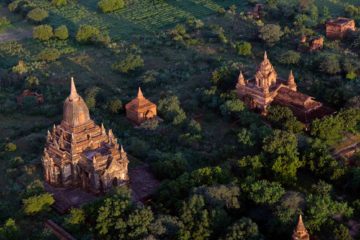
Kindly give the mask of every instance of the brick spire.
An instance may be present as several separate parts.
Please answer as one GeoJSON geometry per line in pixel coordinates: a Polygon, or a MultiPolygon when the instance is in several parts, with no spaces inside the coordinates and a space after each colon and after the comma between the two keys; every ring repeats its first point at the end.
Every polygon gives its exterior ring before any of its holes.
{"type": "Polygon", "coordinates": [[[139,99],[143,99],[144,97],[140,86],[138,89],[137,99],[138,98],[139,99]]]}
{"type": "Polygon", "coordinates": [[[296,91],[297,91],[297,86],[295,82],[295,78],[293,74],[293,71],[291,70],[288,78],[287,85],[289,86],[291,90],[296,91]]]}
{"type": "Polygon", "coordinates": [[[299,215],[298,222],[298,223],[294,231],[292,236],[292,240],[309,240],[310,238],[310,237],[307,230],[306,229],[302,219],[302,215],[299,215]]]}
{"type": "Polygon", "coordinates": [[[77,92],[75,84],[74,79],[75,78],[71,77],[71,90],[69,98],[71,100],[73,100],[79,97],[78,93],[77,92]]]}
{"type": "Polygon", "coordinates": [[[238,88],[240,86],[245,86],[246,84],[245,79],[243,75],[242,70],[239,75],[236,87],[238,88]]]}

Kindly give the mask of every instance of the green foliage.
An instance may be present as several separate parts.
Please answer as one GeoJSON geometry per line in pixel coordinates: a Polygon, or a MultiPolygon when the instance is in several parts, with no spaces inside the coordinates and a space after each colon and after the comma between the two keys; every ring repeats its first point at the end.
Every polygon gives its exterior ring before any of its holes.
{"type": "Polygon", "coordinates": [[[93,26],[89,25],[81,25],[78,30],[76,34],[76,40],[81,43],[89,43],[97,41],[100,35],[100,30],[97,28],[93,26]]]}
{"type": "Polygon", "coordinates": [[[113,12],[124,7],[125,5],[125,4],[124,0],[101,0],[98,2],[98,6],[101,11],[105,13],[113,12]]]}
{"type": "Polygon", "coordinates": [[[19,61],[18,64],[12,67],[12,72],[15,73],[20,74],[24,74],[28,72],[28,69],[26,65],[23,61],[19,61]]]}
{"type": "Polygon", "coordinates": [[[117,98],[115,98],[111,99],[108,103],[108,108],[111,113],[115,114],[119,113],[119,112],[123,107],[121,100],[117,98]]]}
{"type": "Polygon", "coordinates": [[[59,58],[60,58],[61,54],[60,51],[55,48],[44,48],[37,56],[37,58],[42,61],[50,62],[55,61],[59,58]]]}
{"type": "Polygon", "coordinates": [[[29,87],[34,87],[39,85],[39,79],[35,76],[28,76],[25,81],[26,81],[26,85],[29,87]]]}
{"type": "Polygon", "coordinates": [[[346,225],[341,224],[337,226],[334,231],[334,239],[337,240],[351,240],[353,239],[348,228],[348,227],[344,226],[346,225]]]}
{"type": "Polygon", "coordinates": [[[202,20],[198,19],[197,19],[194,17],[190,17],[187,21],[187,23],[191,28],[196,29],[200,29],[204,27],[204,22],[202,20]]]}
{"type": "Polygon", "coordinates": [[[245,105],[244,104],[240,99],[235,99],[231,100],[228,100],[223,104],[220,106],[220,110],[223,116],[239,116],[240,113],[245,109],[245,105]]]}
{"type": "Polygon", "coordinates": [[[23,199],[24,209],[25,214],[29,215],[33,215],[41,212],[48,211],[50,206],[55,202],[55,201],[52,195],[48,193],[44,193],[44,194],[39,195],[27,198],[28,199],[23,199]]]}
{"type": "Polygon", "coordinates": [[[243,217],[237,221],[232,225],[228,227],[224,240],[259,240],[263,239],[263,238],[259,231],[257,224],[252,221],[251,219],[243,217]]]}
{"type": "Polygon", "coordinates": [[[348,16],[355,19],[360,19],[360,6],[356,6],[351,4],[347,4],[345,8],[345,11],[348,16]]]}
{"type": "Polygon", "coordinates": [[[174,154],[172,153],[163,153],[157,152],[156,156],[157,160],[153,163],[152,167],[157,177],[161,179],[167,178],[174,179],[179,176],[186,171],[187,167],[188,167],[188,163],[183,154],[179,152],[174,154]]]}
{"type": "Polygon", "coordinates": [[[125,59],[121,61],[117,62],[112,65],[112,69],[121,73],[128,73],[136,70],[143,67],[144,65],[144,61],[140,55],[130,54],[128,55],[127,55],[125,59]]]}
{"type": "Polygon", "coordinates": [[[98,94],[101,89],[100,88],[95,86],[96,87],[91,87],[86,90],[85,93],[85,100],[86,104],[90,110],[94,110],[96,106],[96,98],[98,94]]]}
{"type": "Polygon", "coordinates": [[[236,169],[237,175],[245,178],[245,177],[249,176],[253,178],[261,177],[262,173],[262,169],[264,168],[264,165],[262,157],[258,155],[255,156],[248,156],[244,157],[239,160],[235,161],[233,165],[236,169]]]}
{"type": "Polygon", "coordinates": [[[181,108],[179,99],[175,96],[169,96],[159,101],[158,106],[159,111],[165,119],[165,120],[173,122],[172,123],[172,124],[177,125],[182,124],[186,119],[186,114],[182,108],[181,108]]]}
{"type": "Polygon", "coordinates": [[[277,218],[283,226],[288,226],[293,224],[293,220],[297,218],[298,214],[302,212],[302,208],[304,208],[305,202],[304,196],[301,193],[297,192],[289,191],[282,197],[279,203],[276,207],[275,214],[277,218]]]}
{"type": "Polygon", "coordinates": [[[0,17],[0,29],[1,29],[10,25],[10,21],[5,17],[0,17]]]}
{"type": "Polygon", "coordinates": [[[284,195],[285,191],[281,185],[280,183],[274,182],[270,182],[266,180],[260,180],[255,182],[243,184],[242,188],[247,194],[249,199],[250,199],[257,204],[264,204],[271,205],[279,201],[282,196],[284,195]]]}
{"type": "Polygon", "coordinates": [[[58,27],[54,30],[54,36],[59,39],[62,40],[64,40],[68,39],[69,35],[69,33],[67,27],[64,25],[62,25],[58,27]]]}
{"type": "Polygon", "coordinates": [[[217,186],[202,186],[195,189],[194,192],[197,195],[202,195],[206,203],[206,205],[209,205],[214,208],[240,209],[240,203],[239,199],[240,195],[240,190],[238,186],[230,185],[219,185],[217,186]]]}
{"type": "Polygon", "coordinates": [[[276,105],[269,108],[269,112],[267,116],[268,119],[274,127],[294,133],[298,133],[302,131],[304,129],[304,125],[295,118],[297,117],[294,116],[292,111],[288,108],[276,105]]]}
{"type": "Polygon", "coordinates": [[[183,203],[180,213],[180,218],[184,225],[181,225],[179,234],[181,239],[188,240],[192,239],[195,240],[203,240],[207,239],[211,234],[211,230],[210,225],[211,221],[209,215],[209,213],[205,206],[205,202],[202,196],[195,195],[190,198],[188,202],[183,203]]]}
{"type": "Polygon", "coordinates": [[[261,39],[270,46],[272,46],[276,44],[280,40],[283,35],[283,33],[280,26],[275,24],[267,24],[262,27],[261,27],[259,31],[259,35],[260,39],[261,39]]]}
{"type": "Polygon", "coordinates": [[[4,223],[4,225],[0,227],[0,239],[3,240],[16,240],[20,238],[20,232],[16,224],[14,219],[10,218],[4,223]]]}
{"type": "Polygon", "coordinates": [[[36,8],[32,10],[27,14],[27,18],[32,21],[36,23],[39,23],[46,19],[49,15],[48,11],[45,10],[40,8],[36,8]]]}
{"type": "Polygon", "coordinates": [[[324,54],[320,61],[320,70],[325,73],[332,75],[339,73],[341,71],[341,67],[339,59],[336,55],[332,54],[326,54],[325,56],[324,54]]]}
{"type": "Polygon", "coordinates": [[[46,41],[53,37],[53,28],[49,25],[42,25],[34,27],[33,32],[33,38],[36,39],[43,41],[46,41]]]}
{"type": "Polygon", "coordinates": [[[14,152],[18,149],[17,148],[16,144],[9,142],[11,143],[7,143],[5,146],[5,149],[3,149],[7,152],[14,152]]]}
{"type": "Polygon", "coordinates": [[[296,64],[300,61],[301,57],[300,53],[297,52],[292,50],[288,50],[280,55],[279,60],[282,64],[288,64],[288,65],[292,64],[296,64]]]}
{"type": "Polygon", "coordinates": [[[342,132],[344,124],[344,122],[339,118],[335,116],[327,116],[321,119],[317,119],[312,122],[311,127],[310,134],[314,137],[316,137],[320,139],[329,144],[333,144],[334,143],[342,138],[342,132]]]}
{"type": "Polygon", "coordinates": [[[242,56],[250,56],[252,53],[252,46],[250,42],[239,42],[235,44],[235,48],[238,54],[242,56]]]}
{"type": "Polygon", "coordinates": [[[68,1],[67,3],[67,0],[52,0],[51,3],[53,5],[57,7],[59,7],[67,5],[68,1]]]}
{"type": "Polygon", "coordinates": [[[279,179],[285,182],[290,181],[296,179],[297,171],[302,165],[302,163],[299,159],[298,155],[299,155],[297,148],[297,140],[296,135],[283,131],[275,130],[272,136],[267,137],[264,141],[263,149],[267,154],[269,158],[268,164],[274,175],[279,179]]]}
{"type": "Polygon", "coordinates": [[[66,217],[66,222],[67,224],[76,225],[85,223],[85,213],[83,209],[76,208],[72,208],[70,211],[70,215],[67,219],[66,217]]]}

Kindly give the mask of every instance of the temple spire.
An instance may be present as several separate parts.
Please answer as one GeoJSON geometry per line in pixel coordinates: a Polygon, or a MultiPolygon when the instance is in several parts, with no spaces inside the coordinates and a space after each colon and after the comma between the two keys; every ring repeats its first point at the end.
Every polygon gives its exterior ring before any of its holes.
{"type": "Polygon", "coordinates": [[[241,71],[238,78],[237,86],[235,87],[244,86],[246,85],[244,76],[243,75],[242,71],[241,71]]]}
{"type": "Polygon", "coordinates": [[[291,90],[296,91],[297,91],[297,86],[295,82],[295,78],[293,74],[293,72],[291,69],[288,79],[287,84],[291,90]]]}
{"type": "Polygon", "coordinates": [[[140,99],[140,98],[144,98],[141,88],[140,86],[138,89],[138,91],[137,98],[140,99]]]}
{"type": "Polygon", "coordinates": [[[307,231],[303,222],[302,216],[300,213],[298,220],[298,222],[293,234],[292,239],[295,240],[309,240],[310,238],[310,237],[307,231]]]}
{"type": "Polygon", "coordinates": [[[264,54],[264,60],[267,60],[268,59],[267,55],[267,51],[265,51],[264,54]]]}
{"type": "Polygon", "coordinates": [[[74,79],[75,78],[71,77],[71,90],[69,98],[72,100],[73,100],[79,96],[77,92],[75,84],[74,79]]]}

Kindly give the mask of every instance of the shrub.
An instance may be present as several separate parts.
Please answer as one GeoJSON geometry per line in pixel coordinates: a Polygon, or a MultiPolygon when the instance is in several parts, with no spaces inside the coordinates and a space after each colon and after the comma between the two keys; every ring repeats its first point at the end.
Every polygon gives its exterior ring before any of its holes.
{"type": "Polygon", "coordinates": [[[59,26],[59,27],[55,29],[54,34],[55,37],[61,40],[65,40],[68,39],[69,35],[67,27],[64,25],[63,25],[59,26]]]}
{"type": "Polygon", "coordinates": [[[125,3],[124,4],[124,0],[100,0],[98,3],[98,7],[100,8],[102,12],[106,13],[115,11],[124,7],[125,3]]]}
{"type": "Polygon", "coordinates": [[[67,0],[52,0],[51,3],[53,5],[57,7],[64,6],[67,4],[67,0]]]}
{"type": "Polygon", "coordinates": [[[298,52],[291,50],[290,50],[281,54],[279,60],[282,64],[296,64],[300,61],[301,57],[301,56],[298,52]]]}
{"type": "Polygon", "coordinates": [[[144,62],[140,55],[129,54],[125,59],[112,65],[112,67],[113,69],[122,73],[128,73],[144,66],[144,62]]]}
{"type": "Polygon", "coordinates": [[[36,39],[43,41],[46,41],[50,39],[53,35],[53,28],[49,25],[39,25],[41,26],[34,27],[33,32],[33,38],[36,39]]]}
{"type": "Polygon", "coordinates": [[[0,17],[0,28],[5,27],[9,25],[10,25],[10,21],[5,17],[0,17]]]}
{"type": "Polygon", "coordinates": [[[35,76],[28,76],[26,79],[26,85],[29,87],[38,86],[39,84],[39,79],[35,76]]]}
{"type": "Polygon", "coordinates": [[[98,28],[88,25],[81,25],[76,35],[76,40],[81,43],[87,43],[92,42],[97,40],[100,34],[100,32],[98,28]]]}
{"type": "Polygon", "coordinates": [[[49,208],[55,201],[52,195],[48,193],[45,193],[40,195],[31,197],[23,200],[25,214],[30,215],[31,215],[44,211],[48,210],[49,208]]]}
{"type": "Polygon", "coordinates": [[[240,42],[235,45],[235,46],[237,53],[242,56],[248,56],[252,54],[252,47],[251,43],[247,42],[240,42]]]}
{"type": "Polygon", "coordinates": [[[110,100],[108,104],[109,111],[112,113],[117,113],[121,110],[123,106],[121,100],[120,100],[116,98],[115,98],[111,100],[110,100]]]}
{"type": "Polygon", "coordinates": [[[45,61],[49,62],[57,60],[60,56],[61,55],[60,51],[54,48],[47,48],[43,50],[37,56],[39,60],[45,61]]]}
{"type": "Polygon", "coordinates": [[[18,1],[14,1],[10,3],[9,2],[8,8],[10,12],[14,12],[18,9],[19,5],[19,2],[18,1]]]}
{"type": "Polygon", "coordinates": [[[36,8],[32,10],[27,14],[27,18],[34,22],[38,23],[43,21],[44,20],[49,16],[48,11],[45,10],[40,8],[36,8]]]}
{"type": "Polygon", "coordinates": [[[12,72],[20,74],[23,74],[27,73],[28,69],[25,63],[23,62],[25,61],[20,60],[17,65],[13,66],[12,71],[12,72]]]}
{"type": "Polygon", "coordinates": [[[8,152],[14,152],[18,149],[17,148],[16,144],[12,143],[7,143],[5,146],[5,151],[8,152]]]}

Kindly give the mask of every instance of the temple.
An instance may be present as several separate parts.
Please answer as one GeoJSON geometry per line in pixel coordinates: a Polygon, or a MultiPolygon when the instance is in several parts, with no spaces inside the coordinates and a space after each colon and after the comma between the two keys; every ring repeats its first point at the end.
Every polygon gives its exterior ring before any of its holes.
{"type": "Polygon", "coordinates": [[[328,108],[324,107],[322,103],[315,101],[313,97],[304,94],[297,91],[297,86],[294,75],[291,71],[287,80],[278,77],[278,74],[269,60],[265,51],[263,60],[258,69],[253,79],[246,80],[241,71],[236,86],[236,91],[240,99],[242,99],[249,108],[259,111],[261,114],[266,115],[268,108],[271,104],[276,104],[290,108],[299,120],[305,123],[309,123],[312,119],[329,114],[330,110],[328,108]]]}
{"type": "Polygon", "coordinates": [[[326,36],[329,38],[336,39],[340,39],[346,36],[348,33],[356,30],[355,23],[356,22],[352,19],[345,18],[341,17],[338,18],[329,20],[326,24],[326,36]]]}
{"type": "Polygon", "coordinates": [[[128,119],[138,125],[139,125],[147,120],[151,119],[157,116],[157,106],[153,103],[144,97],[141,88],[139,88],[138,91],[137,97],[131,101],[125,106],[126,110],[126,115],[128,119]]]}
{"type": "Polygon", "coordinates": [[[128,160],[127,155],[123,148],[119,146],[118,142],[111,129],[107,132],[103,125],[98,126],[91,120],[88,108],[82,97],[78,95],[73,79],[71,79],[71,93],[64,102],[63,111],[63,119],[60,125],[54,126],[52,130],[48,131],[46,143],[42,160],[44,169],[44,174],[46,182],[55,187],[79,187],[96,194],[108,191],[112,186],[116,186],[124,184],[128,182],[128,160]]]}
{"type": "Polygon", "coordinates": [[[310,240],[310,237],[308,231],[307,231],[303,222],[302,217],[303,216],[299,215],[298,223],[294,231],[292,236],[292,240],[310,240]]]}

